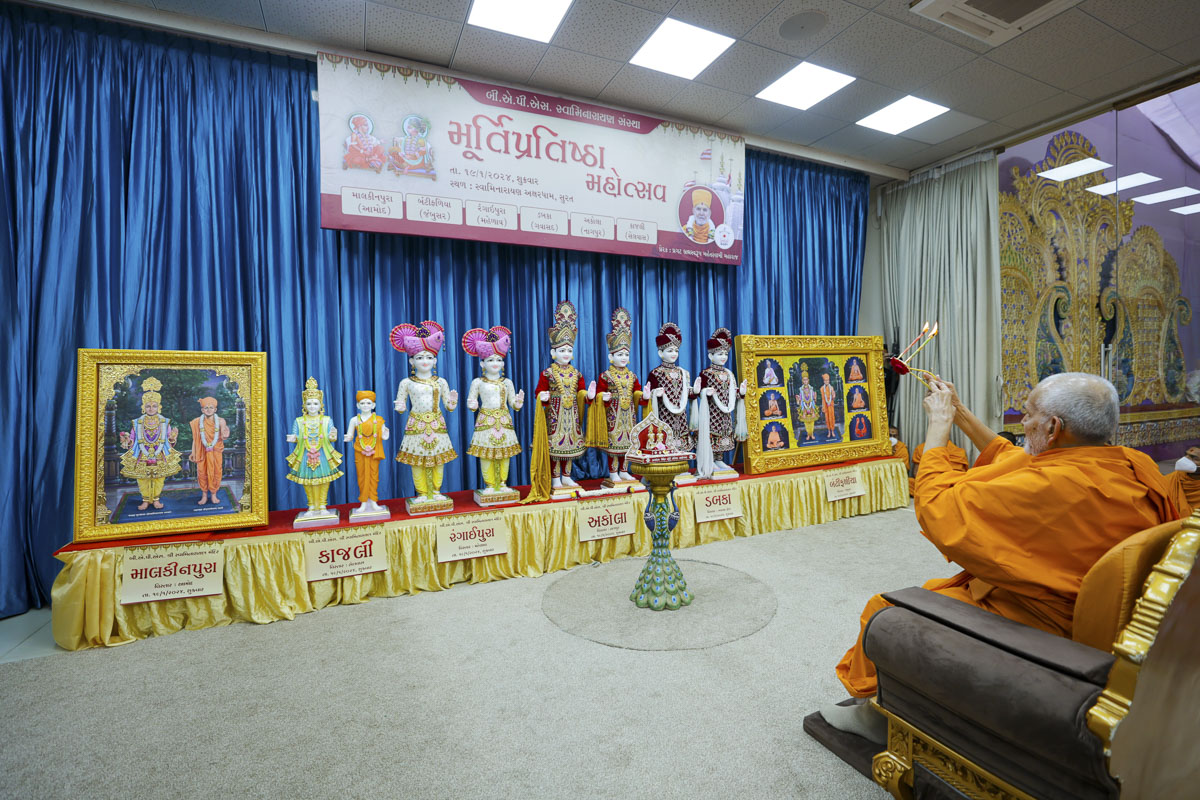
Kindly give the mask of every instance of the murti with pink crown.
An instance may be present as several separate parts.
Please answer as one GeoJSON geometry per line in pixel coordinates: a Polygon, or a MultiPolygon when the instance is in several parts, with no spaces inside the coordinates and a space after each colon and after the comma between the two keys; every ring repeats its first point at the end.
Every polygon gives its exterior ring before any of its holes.
{"type": "Polygon", "coordinates": [[[525,391],[517,391],[511,380],[504,375],[505,359],[510,350],[512,332],[504,326],[494,326],[489,329],[475,328],[466,332],[461,339],[462,348],[469,355],[479,359],[483,374],[472,381],[466,401],[469,410],[478,412],[473,435],[467,453],[480,459],[485,488],[474,493],[475,503],[483,507],[514,502],[520,499],[519,493],[507,485],[511,457],[521,452],[510,409],[516,411],[524,407],[525,391]]]}
{"type": "Polygon", "coordinates": [[[450,389],[446,380],[436,375],[437,357],[445,342],[444,328],[437,322],[425,321],[418,325],[403,323],[392,329],[390,336],[391,345],[409,356],[410,376],[399,383],[394,406],[396,411],[402,414],[412,406],[396,460],[411,467],[417,496],[406,500],[408,514],[420,514],[451,510],[454,502],[441,492],[444,465],[457,458],[441,408],[443,397],[447,411],[454,411],[458,403],[458,392],[450,389]]]}

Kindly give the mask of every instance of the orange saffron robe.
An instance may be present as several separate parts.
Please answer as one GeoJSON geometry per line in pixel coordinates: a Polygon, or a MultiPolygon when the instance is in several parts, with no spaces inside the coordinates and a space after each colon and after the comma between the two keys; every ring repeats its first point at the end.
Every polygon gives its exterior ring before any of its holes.
{"type": "Polygon", "coordinates": [[[215,492],[219,491],[222,478],[224,442],[230,432],[225,420],[215,415],[211,418],[201,415],[190,422],[193,443],[191,460],[197,464],[197,483],[202,492],[215,492]],[[205,441],[216,440],[211,450],[205,448],[200,435],[202,425],[205,441]]]}
{"type": "Polygon", "coordinates": [[[1164,477],[1170,495],[1175,501],[1181,517],[1190,515],[1195,508],[1200,507],[1200,478],[1195,478],[1191,474],[1180,471],[1174,471],[1164,477]]]}
{"type": "Polygon", "coordinates": [[[898,440],[892,451],[892,457],[900,459],[903,463],[907,472],[910,468],[910,458],[907,446],[904,442],[898,440]]]}
{"type": "MultiPolygon", "coordinates": [[[[968,467],[968,460],[966,451],[952,442],[947,443],[946,448],[950,462],[960,471],[965,471],[968,467]]],[[[912,453],[912,469],[914,473],[919,472],[919,467],[924,450],[924,442],[915,447],[912,453]]],[[[910,497],[915,495],[916,479],[912,476],[909,480],[910,497]]],[[[976,465],[980,464],[977,460],[976,465]]]]}
{"type": "MultiPolygon", "coordinates": [[[[1034,457],[997,436],[969,472],[959,470],[944,447],[926,452],[916,479],[915,511],[923,533],[947,558],[965,569],[955,577],[927,582],[925,588],[1060,636],[1071,636],[1074,607],[1083,577],[1100,557],[1131,534],[1180,517],[1155,462],[1139,451],[1114,446],[1055,448],[1034,457]]],[[[878,594],[869,601],[862,615],[859,639],[836,667],[837,675],[852,696],[873,696],[877,686],[874,666],[863,653],[861,632],[872,615],[889,604],[878,594]]]]}
{"type": "Polygon", "coordinates": [[[384,457],[381,437],[384,420],[378,414],[374,414],[365,422],[358,416],[354,445],[356,472],[359,489],[359,502],[378,501],[379,461],[384,457]],[[372,449],[371,455],[366,454],[365,448],[372,449]]]}

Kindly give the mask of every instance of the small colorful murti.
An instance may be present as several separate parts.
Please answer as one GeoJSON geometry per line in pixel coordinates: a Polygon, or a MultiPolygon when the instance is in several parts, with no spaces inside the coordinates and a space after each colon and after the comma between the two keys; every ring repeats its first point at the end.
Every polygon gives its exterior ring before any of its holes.
{"type": "Polygon", "coordinates": [[[355,397],[358,413],[350,419],[344,441],[353,445],[360,506],[350,512],[350,520],[354,522],[390,518],[391,514],[388,508],[378,503],[379,470],[384,457],[383,442],[389,439],[390,433],[383,418],[376,413],[376,392],[369,390],[359,390],[355,397]]]}
{"type": "Polygon", "coordinates": [[[142,383],[141,415],[132,421],[131,431],[122,431],[119,437],[120,447],[125,450],[121,457],[121,476],[135,478],[142,498],[137,510],[143,511],[152,505],[156,510],[164,507],[161,497],[165,480],[182,470],[181,453],[174,448],[179,432],[169,419],[160,413],[162,402],[161,394],[162,384],[157,378],[150,377],[142,383]]]}
{"type": "Polygon", "coordinates": [[[414,515],[448,511],[453,509],[453,500],[441,493],[444,465],[457,458],[442,411],[443,398],[447,411],[454,411],[458,404],[458,393],[450,388],[446,380],[436,375],[437,360],[445,340],[444,329],[439,323],[427,320],[418,325],[403,323],[394,327],[389,337],[393,347],[409,356],[410,377],[399,382],[394,407],[397,412],[403,414],[411,408],[396,460],[411,467],[416,496],[405,501],[407,513],[414,515]]]}
{"type": "MultiPolygon", "coordinates": [[[[695,399],[694,387],[688,371],[677,365],[682,344],[682,331],[676,323],[668,322],[660,328],[655,340],[661,364],[650,372],[645,385],[643,402],[648,402],[652,412],[671,429],[671,445],[677,451],[690,452],[694,445],[692,432],[689,425],[689,402],[695,399]]],[[[676,483],[681,484],[694,482],[695,477],[688,472],[686,463],[676,483]]],[[[693,407],[693,416],[699,412],[693,407]]]]}
{"type": "Polygon", "coordinates": [[[327,507],[330,483],[343,475],[340,466],[344,457],[332,447],[337,437],[337,432],[330,417],[325,415],[322,393],[315,378],[309,377],[302,395],[302,415],[296,418],[286,442],[296,444],[287,458],[289,469],[287,479],[302,486],[307,496],[308,508],[297,515],[293,527],[302,528],[338,523],[339,514],[327,507]]]}

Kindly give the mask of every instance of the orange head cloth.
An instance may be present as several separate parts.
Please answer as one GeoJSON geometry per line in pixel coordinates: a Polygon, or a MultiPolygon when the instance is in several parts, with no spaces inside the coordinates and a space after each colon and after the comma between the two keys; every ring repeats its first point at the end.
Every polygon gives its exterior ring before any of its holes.
{"type": "Polygon", "coordinates": [[[693,207],[701,203],[707,206],[711,207],[712,203],[712,193],[705,189],[698,189],[693,190],[691,197],[693,207]]]}
{"type": "Polygon", "coordinates": [[[210,407],[214,409],[217,407],[217,402],[216,398],[209,396],[200,398],[198,402],[202,409],[206,407],[210,407]]]}
{"type": "Polygon", "coordinates": [[[365,399],[374,402],[376,401],[376,393],[373,391],[361,390],[356,393],[356,403],[365,399]]]}

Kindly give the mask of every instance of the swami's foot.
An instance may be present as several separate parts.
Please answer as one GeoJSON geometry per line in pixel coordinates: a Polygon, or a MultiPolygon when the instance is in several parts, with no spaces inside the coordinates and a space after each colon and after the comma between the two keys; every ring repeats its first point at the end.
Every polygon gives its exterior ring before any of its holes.
{"type": "Polygon", "coordinates": [[[149,501],[143,501],[138,507],[138,511],[143,511],[147,509],[149,505],[149,501]]]}
{"type": "Polygon", "coordinates": [[[163,503],[159,500],[155,500],[152,505],[153,505],[155,509],[161,509],[164,507],[163,503]]]}
{"type": "Polygon", "coordinates": [[[198,505],[204,505],[208,503],[208,496],[204,493],[202,493],[198,501],[198,505]]]}
{"type": "Polygon", "coordinates": [[[887,719],[868,701],[848,706],[831,704],[821,708],[819,712],[828,724],[838,730],[860,736],[878,744],[885,744],[887,739],[888,725],[887,719]]]}

